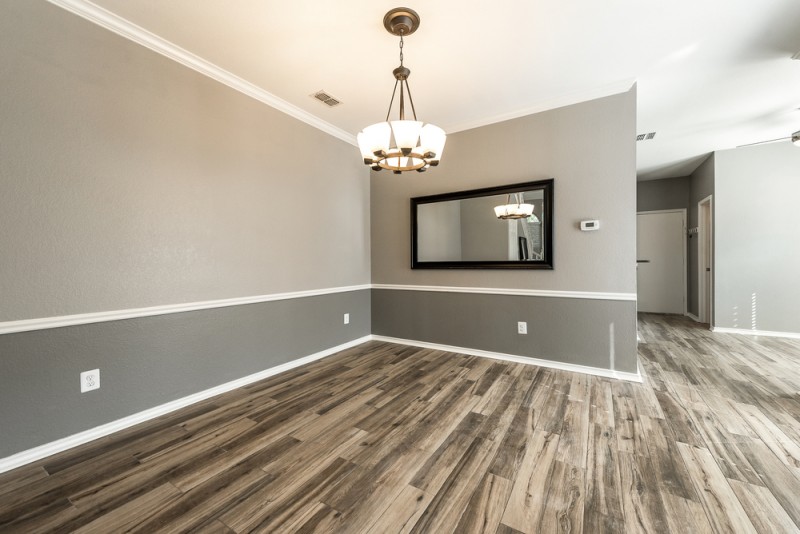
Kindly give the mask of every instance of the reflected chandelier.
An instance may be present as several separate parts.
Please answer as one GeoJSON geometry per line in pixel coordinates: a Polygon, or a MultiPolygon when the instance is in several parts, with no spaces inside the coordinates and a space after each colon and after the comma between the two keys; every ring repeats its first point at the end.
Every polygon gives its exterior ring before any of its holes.
{"type": "Polygon", "coordinates": [[[408,8],[396,8],[389,11],[384,18],[384,27],[392,34],[400,37],[400,66],[394,69],[393,73],[396,80],[386,120],[367,127],[357,135],[358,144],[365,164],[377,171],[384,169],[390,170],[397,174],[407,171],[425,172],[430,166],[438,166],[447,137],[443,129],[431,124],[425,124],[417,119],[413,101],[408,83],[409,69],[403,65],[403,37],[412,34],[419,27],[420,17],[416,12],[408,8]],[[399,108],[399,120],[388,121],[399,84],[400,89],[399,108]],[[405,120],[405,96],[407,92],[414,120],[405,120]]]}
{"type": "Polygon", "coordinates": [[[518,219],[533,217],[534,206],[528,203],[524,203],[521,197],[521,194],[518,193],[513,195],[516,202],[512,202],[512,194],[507,195],[506,204],[496,206],[494,209],[496,217],[503,220],[518,219]]]}

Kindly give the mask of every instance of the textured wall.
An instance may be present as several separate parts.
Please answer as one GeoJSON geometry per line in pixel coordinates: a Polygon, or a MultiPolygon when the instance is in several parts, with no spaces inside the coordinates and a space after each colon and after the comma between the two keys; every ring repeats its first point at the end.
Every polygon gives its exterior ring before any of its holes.
{"type": "Polygon", "coordinates": [[[0,321],[121,309],[369,283],[369,179],[356,148],[46,2],[13,1],[0,4],[0,71],[4,83],[0,103],[0,217],[0,250],[5,251],[0,280],[0,321]],[[316,201],[325,209],[316,213],[294,211],[295,204],[316,201]],[[308,157],[307,147],[314,147],[314,157],[308,157]]]}
{"type": "Polygon", "coordinates": [[[796,333],[800,333],[800,284],[797,279],[800,268],[800,241],[797,228],[797,203],[800,196],[800,149],[786,142],[715,152],[716,172],[714,205],[715,215],[715,326],[722,327],[796,333]]]}
{"type": "MultiPolygon", "coordinates": [[[[636,96],[634,88],[629,92],[449,135],[443,164],[427,173],[396,176],[373,172],[371,181],[372,283],[382,284],[632,293],[636,291],[635,257],[636,203],[635,148],[636,96]],[[554,271],[464,270],[410,270],[410,230],[409,201],[411,197],[537,180],[555,177],[554,244],[554,271]],[[578,228],[580,219],[600,219],[601,230],[582,233],[578,228]]],[[[373,299],[374,333],[403,338],[423,339],[484,350],[515,353],[508,336],[523,344],[516,354],[602,367],[609,367],[608,340],[610,325],[616,325],[617,356],[627,370],[635,368],[635,302],[629,301],[600,306],[595,301],[574,299],[568,303],[534,297],[516,297],[527,304],[515,305],[515,311],[532,310],[537,334],[521,341],[512,330],[523,317],[509,315],[503,299],[451,293],[437,294],[437,309],[443,313],[429,313],[430,294],[415,297],[404,291],[388,290],[373,299]],[[556,311],[562,328],[540,328],[548,310],[556,311]],[[486,321],[477,327],[473,311],[486,321]],[[463,310],[453,305],[456,301],[470,304],[463,310]],[[415,316],[411,303],[420,307],[415,316]],[[575,336],[576,344],[571,345],[569,336],[575,336]],[[552,348],[563,342],[564,350],[552,348]],[[426,321],[412,320],[424,316],[426,321]]]]}
{"type": "Polygon", "coordinates": [[[445,155],[439,167],[422,174],[412,173],[399,177],[373,172],[371,181],[372,283],[434,285],[618,292],[636,292],[635,261],[636,201],[635,154],[635,110],[635,89],[629,92],[449,135],[445,155]],[[555,271],[443,271],[410,269],[410,230],[409,199],[413,197],[544,179],[555,177],[555,217],[554,221],[555,271]],[[601,231],[580,233],[577,226],[581,219],[600,219],[601,231]]]}
{"type": "Polygon", "coordinates": [[[637,182],[637,212],[674,209],[688,209],[690,201],[691,177],[680,177],[675,178],[645,181],[641,181],[637,182]]]}

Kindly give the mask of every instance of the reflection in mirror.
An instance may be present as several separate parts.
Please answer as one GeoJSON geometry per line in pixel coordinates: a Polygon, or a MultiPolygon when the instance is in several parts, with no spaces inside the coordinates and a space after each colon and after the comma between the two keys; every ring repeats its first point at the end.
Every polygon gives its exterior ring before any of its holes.
{"type": "Polygon", "coordinates": [[[412,199],[412,268],[529,268],[552,269],[552,180],[412,199]],[[532,206],[533,211],[529,216],[525,216],[532,206]]]}

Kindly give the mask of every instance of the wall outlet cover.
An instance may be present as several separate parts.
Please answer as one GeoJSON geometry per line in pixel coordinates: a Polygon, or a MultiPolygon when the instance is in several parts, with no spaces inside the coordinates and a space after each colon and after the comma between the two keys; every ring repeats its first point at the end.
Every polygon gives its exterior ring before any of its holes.
{"type": "Polygon", "coordinates": [[[81,372],[80,377],[81,393],[94,390],[99,389],[100,385],[99,369],[95,369],[89,371],[81,372]]]}
{"type": "Polygon", "coordinates": [[[349,324],[350,322],[350,315],[349,313],[345,313],[344,316],[343,321],[345,325],[349,324]]]}
{"type": "Polygon", "coordinates": [[[527,322],[523,322],[521,321],[519,322],[518,323],[518,333],[521,334],[527,334],[527,322]]]}

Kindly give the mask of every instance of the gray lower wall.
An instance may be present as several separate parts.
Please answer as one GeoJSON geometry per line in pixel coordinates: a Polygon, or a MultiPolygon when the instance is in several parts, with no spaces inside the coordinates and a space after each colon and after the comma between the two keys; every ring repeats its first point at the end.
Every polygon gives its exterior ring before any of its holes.
{"type": "Polygon", "coordinates": [[[715,152],[715,175],[714,219],[715,231],[714,257],[715,263],[714,324],[718,327],[800,333],[800,240],[797,228],[797,204],[800,197],[800,150],[788,141],[715,152]]]}
{"type": "Polygon", "coordinates": [[[619,301],[401,290],[376,289],[372,291],[372,334],[544,359],[553,361],[633,373],[637,372],[636,345],[628,341],[636,336],[636,303],[632,301],[619,301]],[[517,334],[517,321],[527,321],[528,335],[517,334]]]}
{"type": "Polygon", "coordinates": [[[0,335],[0,378],[0,458],[71,435],[189,395],[368,335],[371,331],[370,290],[357,291],[75,326],[12,334],[0,335]],[[81,394],[79,387],[79,372],[100,368],[101,389],[81,394]],[[350,313],[350,325],[343,325],[343,313],[350,313]]]}

